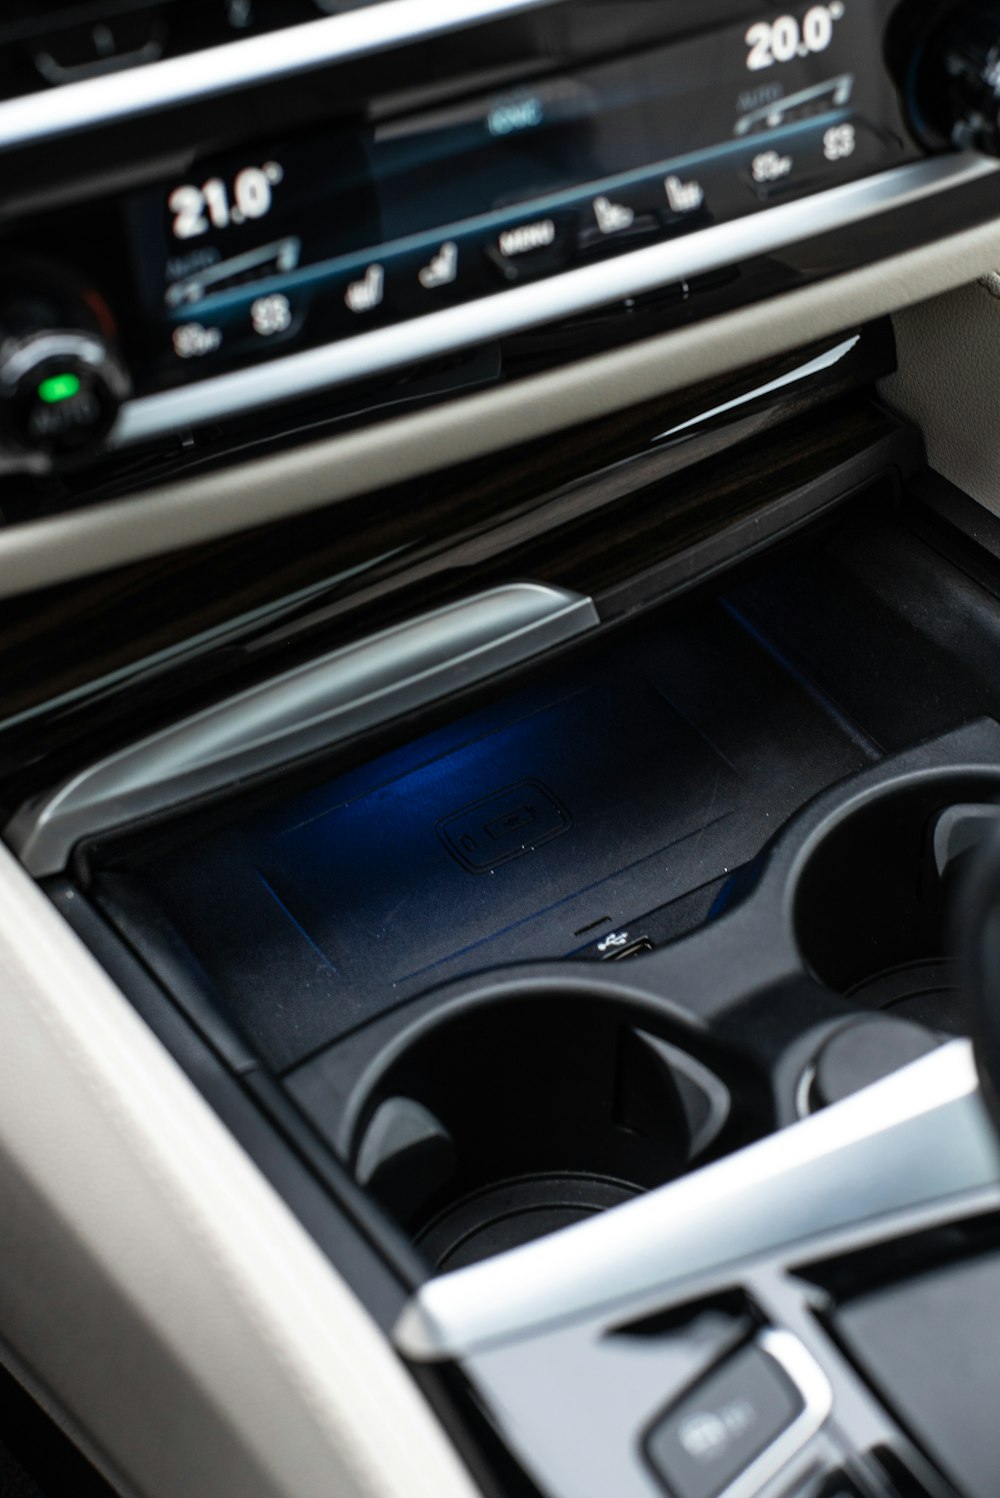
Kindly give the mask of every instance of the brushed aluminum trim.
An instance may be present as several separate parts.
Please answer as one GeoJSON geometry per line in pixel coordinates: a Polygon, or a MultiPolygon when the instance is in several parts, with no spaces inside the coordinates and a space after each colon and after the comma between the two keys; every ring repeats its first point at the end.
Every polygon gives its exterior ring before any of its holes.
{"type": "Polygon", "coordinates": [[[854,1096],[713,1165],[614,1210],[512,1252],[427,1282],[405,1310],[394,1333],[398,1348],[416,1361],[465,1359],[490,1346],[529,1337],[546,1328],[625,1307],[639,1298],[671,1298],[731,1272],[735,1284],[751,1262],[775,1258],[790,1260],[832,1236],[863,1223],[871,1225],[1000,1185],[1000,1143],[982,1101],[971,1043],[957,1040],[854,1096]]]}
{"type": "Polygon", "coordinates": [[[245,691],[84,769],[50,793],[20,809],[3,835],[30,873],[38,877],[63,870],[76,843],[86,836],[167,810],[331,746],[561,645],[596,627],[600,619],[590,598],[538,583],[520,583],[497,588],[416,618],[245,691]]]}
{"type": "Polygon", "coordinates": [[[719,1498],[757,1498],[771,1480],[775,1479],[821,1429],[833,1411],[833,1390],[823,1370],[799,1339],[789,1332],[771,1329],[762,1333],[757,1340],[760,1348],[778,1363],[798,1390],[803,1402],[803,1409],[795,1421],[726,1488],[719,1498]]]}

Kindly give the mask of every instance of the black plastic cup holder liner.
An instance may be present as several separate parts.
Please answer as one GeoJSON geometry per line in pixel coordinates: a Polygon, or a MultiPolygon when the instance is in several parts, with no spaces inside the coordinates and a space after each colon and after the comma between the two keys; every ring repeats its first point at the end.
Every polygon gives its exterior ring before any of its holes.
{"type": "Polygon", "coordinates": [[[486,1188],[439,1214],[418,1236],[415,1244],[436,1273],[451,1272],[578,1223],[599,1212],[618,1206],[636,1195],[638,1189],[626,1183],[577,1173],[523,1177],[486,1188]]]}
{"type": "Polygon", "coordinates": [[[363,1084],[351,1152],[355,1176],[405,1228],[435,1270],[454,1269],[567,1226],[671,1179],[709,1152],[724,1131],[730,1112],[729,1093],[711,1070],[655,1032],[663,1022],[624,998],[567,988],[534,990],[527,984],[506,994],[484,989],[481,1003],[473,995],[400,1036],[363,1084]]]}
{"type": "Polygon", "coordinates": [[[949,1002],[957,999],[960,978],[949,949],[949,917],[960,859],[944,864],[937,831],[952,809],[1000,802],[1000,766],[994,771],[956,770],[892,785],[849,812],[812,851],[798,877],[794,898],[795,936],[803,958],[824,984],[865,1006],[949,1028],[949,1002]]]}

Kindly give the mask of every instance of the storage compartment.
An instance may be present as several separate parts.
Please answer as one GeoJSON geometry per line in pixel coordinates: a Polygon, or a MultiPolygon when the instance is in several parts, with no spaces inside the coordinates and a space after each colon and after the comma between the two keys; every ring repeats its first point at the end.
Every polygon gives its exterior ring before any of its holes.
{"type": "Polygon", "coordinates": [[[755,857],[784,822],[816,792],[860,767],[867,757],[835,713],[787,669],[724,603],[707,603],[624,634],[614,643],[539,673],[533,684],[387,754],[243,816],[206,834],[203,814],[156,843],[140,837],[134,851],[106,862],[96,888],[106,908],[155,957],[165,914],[172,954],[182,942],[202,982],[272,1068],[283,1071],[407,999],[469,974],[518,962],[574,956],[601,957],[657,946],[704,922],[730,872],[755,857]]]}
{"type": "Polygon", "coordinates": [[[1000,798],[996,727],[942,737],[999,712],[1000,603],[892,512],[869,498],[828,533],[721,591],[644,617],[541,663],[460,713],[296,769],[294,776],[83,849],[81,887],[206,1038],[250,1079],[284,1130],[306,1129],[300,1148],[327,1151],[344,1183],[380,1205],[433,1271],[454,1268],[613,1207],[793,1118],[823,1042],[876,1007],[942,1032],[964,1029],[947,944],[948,883],[935,864],[934,831],[942,809],[1000,798]],[[946,621],[963,619],[957,642],[946,621]]]}

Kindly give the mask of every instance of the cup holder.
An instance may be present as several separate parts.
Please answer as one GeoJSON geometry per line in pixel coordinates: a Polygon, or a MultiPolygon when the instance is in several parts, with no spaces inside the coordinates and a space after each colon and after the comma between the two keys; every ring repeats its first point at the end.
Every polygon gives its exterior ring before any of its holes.
{"type": "Polygon", "coordinates": [[[400,1223],[436,1272],[457,1269],[572,1224],[672,1179],[721,1139],[729,1113],[729,1094],[708,1068],[654,1032],[658,1017],[621,999],[572,991],[527,991],[462,1002],[402,1037],[365,1086],[351,1155],[356,1178],[400,1223]]]}
{"type": "Polygon", "coordinates": [[[895,1015],[958,1034],[965,1029],[956,964],[950,958],[948,928],[954,876],[963,852],[974,845],[984,821],[995,818],[1000,792],[1000,774],[951,772],[914,778],[910,783],[890,787],[848,812],[809,856],[797,880],[794,898],[794,924],[799,950],[817,978],[866,1008],[892,1011],[895,1015]]]}

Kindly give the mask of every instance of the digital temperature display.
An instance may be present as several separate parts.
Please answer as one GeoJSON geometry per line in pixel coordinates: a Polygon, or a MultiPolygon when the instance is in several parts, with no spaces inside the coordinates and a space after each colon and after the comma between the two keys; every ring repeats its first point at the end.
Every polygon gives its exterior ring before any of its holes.
{"type": "Polygon", "coordinates": [[[903,152],[899,129],[880,127],[886,93],[875,10],[855,0],[814,1],[770,18],[730,25],[645,52],[379,123],[344,122],[297,141],[274,141],[207,162],[159,188],[144,189],[128,205],[151,353],[166,384],[188,378],[190,369],[251,362],[289,348],[306,348],[501,292],[516,284],[754,213],[789,195],[807,194],[893,165],[903,152]]]}
{"type": "Polygon", "coordinates": [[[222,230],[230,226],[237,226],[266,217],[273,207],[275,189],[284,180],[284,169],[277,161],[269,161],[262,167],[245,167],[237,172],[231,186],[220,177],[210,177],[200,187],[188,184],[176,187],[169,195],[168,206],[173,217],[172,232],[175,239],[182,241],[192,240],[209,233],[211,229],[222,230]]]}
{"type": "Polygon", "coordinates": [[[800,23],[795,15],[785,14],[770,22],[763,21],[752,24],[746,33],[745,40],[748,49],[747,66],[750,71],[760,71],[782,64],[824,53],[833,45],[836,25],[845,17],[845,4],[840,0],[832,0],[831,4],[812,5],[800,23]]]}

